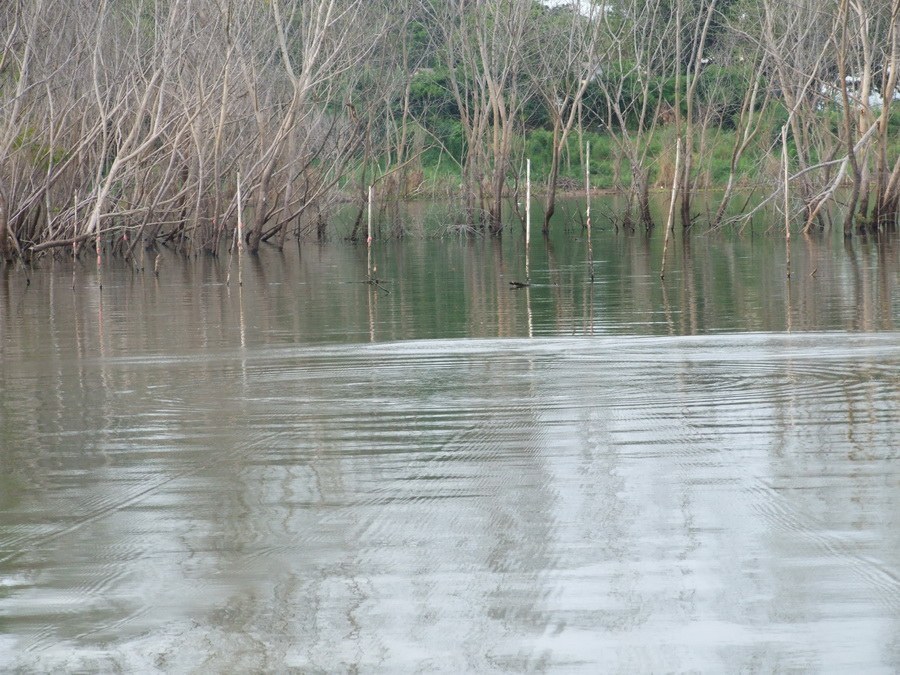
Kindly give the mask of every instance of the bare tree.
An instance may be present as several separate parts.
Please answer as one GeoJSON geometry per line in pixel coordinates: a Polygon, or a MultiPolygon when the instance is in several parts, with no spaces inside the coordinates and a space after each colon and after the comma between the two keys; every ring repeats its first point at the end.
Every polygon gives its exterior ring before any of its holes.
{"type": "Polygon", "coordinates": [[[675,59],[674,18],[662,0],[628,0],[619,4],[617,12],[608,12],[603,16],[604,41],[612,47],[611,57],[597,81],[605,100],[604,125],[628,162],[631,176],[628,204],[624,214],[624,225],[630,226],[633,203],[637,202],[640,220],[646,229],[653,225],[649,194],[651,179],[650,149],[662,125],[675,123],[674,111],[664,99],[664,82],[672,72],[675,59]]]}
{"type": "Polygon", "coordinates": [[[471,219],[481,219],[483,205],[487,203],[487,218],[491,233],[499,234],[502,229],[502,201],[517,118],[530,95],[519,53],[533,5],[529,0],[453,0],[449,2],[425,3],[448,74],[451,91],[460,113],[460,121],[466,138],[466,154],[464,162],[464,181],[468,212],[471,219]]]}
{"type": "Polygon", "coordinates": [[[605,16],[608,6],[605,2],[572,0],[540,13],[526,39],[523,60],[529,68],[529,74],[549,113],[552,129],[551,161],[547,182],[547,195],[542,230],[547,235],[555,208],[561,154],[578,119],[585,93],[603,64],[608,60],[612,42],[601,45],[605,16]]]}

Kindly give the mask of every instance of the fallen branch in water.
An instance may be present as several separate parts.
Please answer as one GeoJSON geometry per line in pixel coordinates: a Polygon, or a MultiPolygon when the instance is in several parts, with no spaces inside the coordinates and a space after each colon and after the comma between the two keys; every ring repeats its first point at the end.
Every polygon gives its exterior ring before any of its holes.
{"type": "Polygon", "coordinates": [[[383,291],[388,295],[391,291],[383,285],[388,281],[372,276],[368,276],[365,280],[361,281],[347,282],[356,284],[356,283],[369,285],[383,291]]]}

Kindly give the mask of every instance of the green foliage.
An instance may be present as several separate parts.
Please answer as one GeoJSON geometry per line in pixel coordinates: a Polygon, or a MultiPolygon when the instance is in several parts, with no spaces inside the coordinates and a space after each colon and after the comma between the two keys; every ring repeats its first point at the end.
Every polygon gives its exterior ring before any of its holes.
{"type": "Polygon", "coordinates": [[[724,66],[713,63],[704,68],[700,74],[697,89],[698,98],[701,105],[714,109],[725,129],[735,129],[746,93],[751,84],[754,74],[751,67],[746,65],[732,65],[724,66]]]}
{"type": "Polygon", "coordinates": [[[410,82],[410,113],[419,118],[428,117],[432,119],[447,118],[458,118],[459,110],[450,88],[449,73],[443,68],[421,68],[413,75],[410,82]]]}
{"type": "Polygon", "coordinates": [[[34,170],[45,172],[51,167],[64,162],[69,156],[69,151],[63,148],[52,148],[44,144],[40,139],[37,130],[32,127],[27,127],[14,138],[12,146],[13,150],[22,153],[34,170]]]}
{"type": "Polygon", "coordinates": [[[432,132],[434,136],[441,140],[445,148],[456,160],[461,162],[464,156],[466,150],[465,135],[461,123],[458,119],[452,118],[440,117],[432,120],[432,132]]]}
{"type": "Polygon", "coordinates": [[[675,78],[650,77],[649,80],[641,76],[639,71],[631,61],[611,64],[599,75],[586,92],[585,102],[596,110],[603,110],[607,107],[606,92],[614,99],[613,103],[623,112],[626,127],[634,129],[637,125],[644,105],[645,91],[649,103],[648,111],[652,114],[661,93],[663,101],[674,107],[675,78]]]}

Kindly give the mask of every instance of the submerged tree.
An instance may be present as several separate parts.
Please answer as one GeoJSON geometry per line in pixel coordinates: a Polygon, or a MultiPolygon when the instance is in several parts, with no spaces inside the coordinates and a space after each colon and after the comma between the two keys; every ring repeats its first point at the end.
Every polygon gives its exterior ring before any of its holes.
{"type": "Polygon", "coordinates": [[[608,12],[604,18],[604,41],[612,45],[612,57],[597,80],[605,100],[604,125],[629,163],[631,178],[628,203],[623,218],[624,224],[630,227],[633,204],[637,202],[640,222],[648,229],[653,223],[650,208],[651,167],[649,157],[651,146],[657,138],[660,126],[675,123],[674,102],[668,99],[667,92],[675,62],[676,44],[672,37],[675,27],[675,21],[664,0],[626,0],[617,5],[619,12],[608,12]]]}
{"type": "Polygon", "coordinates": [[[552,127],[552,139],[550,165],[547,181],[547,195],[542,229],[545,234],[549,231],[551,219],[555,212],[557,188],[561,156],[581,111],[587,89],[610,60],[612,40],[602,41],[608,5],[602,2],[573,0],[556,6],[553,11],[538,11],[524,42],[523,55],[532,84],[541,97],[552,127]]]}
{"type": "Polygon", "coordinates": [[[424,1],[431,14],[430,21],[448,77],[449,87],[456,104],[465,138],[465,156],[462,162],[464,190],[470,221],[481,220],[485,215],[491,232],[497,235],[502,229],[502,204],[516,122],[530,94],[519,52],[534,5],[531,0],[489,0],[432,2],[424,1]]]}
{"type": "Polygon", "coordinates": [[[630,224],[633,212],[649,228],[651,186],[672,183],[672,150],[679,137],[686,152],[678,183],[684,225],[699,217],[695,198],[700,189],[721,184],[725,193],[709,214],[710,223],[723,226],[741,188],[755,189],[759,203],[744,218],[775,202],[784,188],[782,155],[788,160],[790,193],[807,228],[827,226],[830,207],[848,195],[844,232],[895,226],[900,210],[900,153],[895,142],[900,59],[900,0],[608,0],[403,0],[399,2],[352,0],[96,0],[17,0],[0,3],[0,258],[28,258],[40,252],[112,246],[130,258],[143,247],[172,246],[186,255],[219,251],[241,213],[249,251],[308,232],[325,237],[330,204],[357,199],[374,183],[396,199],[406,196],[426,179],[417,160],[425,154],[460,166],[459,198],[466,204],[469,223],[500,233],[514,155],[531,129],[540,125],[549,142],[544,230],[556,211],[556,190],[574,131],[602,133],[625,164],[626,208],[614,216],[630,224]],[[715,153],[722,164],[712,176],[715,153]]]}
{"type": "Polygon", "coordinates": [[[138,243],[171,242],[186,252],[217,249],[227,221],[235,216],[237,179],[240,175],[252,215],[245,237],[252,252],[265,240],[282,241],[290,223],[339,183],[359,144],[360,131],[343,107],[357,70],[383,34],[385,12],[359,0],[275,0],[270,3],[245,3],[234,0],[136,0],[124,3],[71,3],[52,0],[5,4],[0,18],[8,36],[0,60],[0,90],[3,96],[0,124],[0,172],[7,186],[8,219],[2,247],[28,252],[103,240],[115,234],[114,243],[130,253],[138,243]]]}

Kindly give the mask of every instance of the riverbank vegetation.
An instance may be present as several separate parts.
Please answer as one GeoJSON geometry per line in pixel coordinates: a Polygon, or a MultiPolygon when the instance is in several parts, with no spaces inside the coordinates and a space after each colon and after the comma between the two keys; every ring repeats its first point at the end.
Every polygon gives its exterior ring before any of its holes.
{"type": "Polygon", "coordinates": [[[621,192],[626,198],[615,218],[623,227],[653,227],[649,195],[655,188],[676,186],[681,226],[720,226],[769,210],[788,209],[789,220],[805,230],[839,227],[846,233],[896,227],[900,205],[900,0],[634,0],[550,2],[531,0],[121,0],[13,0],[0,9],[0,259],[29,259],[43,252],[75,253],[98,246],[132,256],[137,248],[167,245],[188,254],[219,253],[239,233],[251,253],[265,243],[282,247],[288,237],[329,237],[335,206],[353,204],[357,214],[349,237],[361,239],[369,185],[379,201],[442,196],[457,200],[469,225],[498,235],[523,192],[525,159],[531,159],[541,188],[543,230],[549,229],[558,191],[582,187],[586,161],[592,186],[621,192]],[[717,187],[715,208],[698,207],[698,193],[717,187]],[[676,176],[675,145],[687,149],[676,176]],[[841,222],[830,222],[835,201],[841,200],[841,222]]]}

